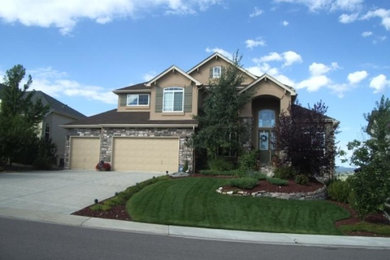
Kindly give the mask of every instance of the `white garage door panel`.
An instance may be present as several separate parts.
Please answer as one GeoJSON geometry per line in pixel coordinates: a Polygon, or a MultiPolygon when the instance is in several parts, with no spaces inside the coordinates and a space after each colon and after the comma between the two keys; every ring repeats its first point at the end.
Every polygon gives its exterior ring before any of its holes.
{"type": "Polygon", "coordinates": [[[100,142],[99,138],[90,138],[73,137],[71,140],[71,169],[95,169],[96,164],[99,162],[100,142]]]}
{"type": "Polygon", "coordinates": [[[178,169],[179,141],[178,139],[157,138],[114,138],[113,166],[116,171],[141,171],[164,172],[167,170],[170,172],[176,172],[178,169]]]}

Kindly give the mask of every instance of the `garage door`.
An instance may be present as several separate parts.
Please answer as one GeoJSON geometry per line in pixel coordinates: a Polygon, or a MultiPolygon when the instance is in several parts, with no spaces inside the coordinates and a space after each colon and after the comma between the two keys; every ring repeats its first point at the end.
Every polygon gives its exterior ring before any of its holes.
{"type": "Polygon", "coordinates": [[[179,139],[159,138],[114,138],[113,165],[114,170],[119,171],[138,171],[161,172],[169,171],[170,172],[177,172],[178,168],[179,146],[179,139]]]}
{"type": "Polygon", "coordinates": [[[99,138],[91,138],[75,137],[71,137],[71,163],[70,167],[73,169],[95,169],[96,164],[99,162],[100,142],[99,138]]]}

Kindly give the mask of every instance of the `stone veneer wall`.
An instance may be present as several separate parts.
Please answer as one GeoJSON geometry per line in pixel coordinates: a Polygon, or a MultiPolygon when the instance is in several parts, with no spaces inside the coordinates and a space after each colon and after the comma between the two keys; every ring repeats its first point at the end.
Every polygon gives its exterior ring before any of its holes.
{"type": "Polygon", "coordinates": [[[65,168],[69,169],[70,165],[70,136],[79,137],[100,137],[100,156],[99,160],[112,163],[112,143],[114,137],[179,137],[179,163],[178,168],[181,167],[188,161],[190,171],[192,170],[193,160],[193,149],[185,144],[191,136],[194,130],[186,128],[104,128],[100,129],[78,128],[73,129],[69,129],[66,139],[65,156],[65,168]]]}

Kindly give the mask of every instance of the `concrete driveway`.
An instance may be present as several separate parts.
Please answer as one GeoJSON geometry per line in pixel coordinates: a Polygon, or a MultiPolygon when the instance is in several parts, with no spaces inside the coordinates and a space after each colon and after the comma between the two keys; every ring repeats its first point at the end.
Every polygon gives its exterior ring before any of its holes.
{"type": "Polygon", "coordinates": [[[94,203],[94,199],[102,200],[108,198],[130,186],[145,180],[162,174],[150,173],[122,172],[73,171],[66,170],[62,171],[42,171],[22,172],[0,173],[0,208],[10,208],[34,210],[47,211],[51,212],[69,214],[94,203]]]}

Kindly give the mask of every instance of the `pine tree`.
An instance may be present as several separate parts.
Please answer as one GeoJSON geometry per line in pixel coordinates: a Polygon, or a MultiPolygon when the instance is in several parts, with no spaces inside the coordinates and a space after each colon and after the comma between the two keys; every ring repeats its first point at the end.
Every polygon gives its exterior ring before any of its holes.
{"type": "Polygon", "coordinates": [[[27,92],[32,82],[31,76],[29,75],[25,84],[20,88],[21,83],[25,76],[25,68],[21,65],[16,65],[8,70],[4,78],[3,87],[1,95],[0,120],[0,162],[12,164],[12,162],[28,160],[29,157],[34,158],[33,154],[30,154],[33,150],[34,145],[38,142],[37,129],[38,131],[38,125],[42,120],[44,116],[48,111],[48,107],[42,105],[41,101],[33,102],[32,99],[34,91],[27,92]]]}

